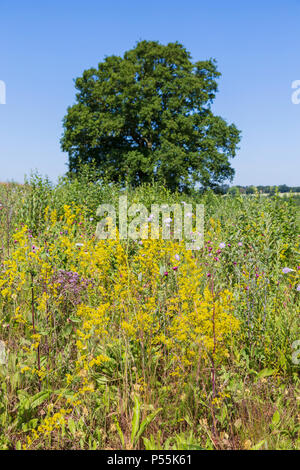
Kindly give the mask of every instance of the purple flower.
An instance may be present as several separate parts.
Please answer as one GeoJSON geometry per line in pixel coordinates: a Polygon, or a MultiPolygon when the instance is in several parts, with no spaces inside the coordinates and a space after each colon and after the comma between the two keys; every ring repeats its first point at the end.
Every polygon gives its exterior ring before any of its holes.
{"type": "Polygon", "coordinates": [[[226,247],[226,244],[223,242],[222,241],[219,245],[219,248],[222,249],[226,247]]]}
{"type": "Polygon", "coordinates": [[[168,276],[168,272],[166,270],[164,273],[164,276],[168,276]]]}
{"type": "Polygon", "coordinates": [[[175,258],[178,262],[180,260],[180,256],[177,254],[175,254],[175,258]]]}
{"type": "Polygon", "coordinates": [[[175,271],[178,270],[178,266],[174,266],[172,269],[175,271]]]}
{"type": "Polygon", "coordinates": [[[76,305],[81,303],[81,293],[91,284],[93,284],[93,280],[89,279],[81,278],[77,272],[71,271],[60,270],[54,274],[53,280],[58,286],[58,292],[61,297],[71,302],[76,305]]]}
{"type": "Polygon", "coordinates": [[[282,273],[286,274],[291,272],[294,271],[293,269],[286,267],[282,269],[282,273]]]}
{"type": "Polygon", "coordinates": [[[242,242],[238,242],[238,246],[242,246],[243,245],[242,242]]]}
{"type": "Polygon", "coordinates": [[[298,284],[296,288],[297,291],[300,291],[300,284],[298,284]]]}

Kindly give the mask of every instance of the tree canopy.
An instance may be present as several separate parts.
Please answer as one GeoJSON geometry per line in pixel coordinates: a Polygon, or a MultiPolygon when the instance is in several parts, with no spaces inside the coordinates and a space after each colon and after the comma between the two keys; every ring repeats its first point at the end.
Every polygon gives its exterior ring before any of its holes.
{"type": "Polygon", "coordinates": [[[112,181],[120,181],[135,186],[143,182],[158,181],[173,190],[186,191],[198,184],[205,188],[218,186],[224,181],[233,179],[234,171],[230,165],[229,159],[235,156],[241,133],[234,124],[229,125],[224,119],[212,113],[211,106],[217,91],[217,79],[220,75],[214,59],[192,62],[190,53],[179,42],[162,45],[155,41],[141,41],[132,49],[126,52],[123,57],[109,56],[95,68],[84,71],[82,76],[76,79],[75,84],[77,91],[75,104],[68,109],[63,121],[64,131],[61,141],[62,149],[69,154],[69,172],[77,172],[80,164],[95,161],[101,176],[105,176],[112,181]]]}

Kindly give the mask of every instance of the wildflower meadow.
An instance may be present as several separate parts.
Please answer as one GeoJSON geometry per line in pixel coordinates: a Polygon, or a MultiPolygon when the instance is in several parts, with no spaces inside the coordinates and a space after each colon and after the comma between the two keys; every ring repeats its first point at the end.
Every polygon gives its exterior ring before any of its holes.
{"type": "Polygon", "coordinates": [[[0,184],[0,428],[0,449],[125,449],[129,450],[254,449],[300,449],[299,421],[300,383],[299,377],[300,357],[299,301],[300,291],[299,238],[299,206],[293,197],[230,194],[222,196],[209,191],[203,194],[185,196],[154,184],[145,184],[135,189],[122,189],[117,184],[97,183],[88,169],[71,179],[63,178],[55,185],[37,175],[32,175],[24,185],[0,184]],[[125,190],[129,203],[142,204],[150,210],[151,204],[204,204],[203,246],[198,249],[187,249],[185,241],[172,238],[173,216],[166,222],[170,225],[171,239],[158,238],[120,239],[118,223],[116,238],[103,240],[96,237],[97,209],[101,203],[116,204],[125,190]]]}

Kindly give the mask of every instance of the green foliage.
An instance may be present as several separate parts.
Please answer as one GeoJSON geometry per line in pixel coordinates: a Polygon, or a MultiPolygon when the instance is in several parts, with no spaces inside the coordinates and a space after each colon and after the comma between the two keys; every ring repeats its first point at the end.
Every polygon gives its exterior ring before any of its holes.
{"type": "MultiPolygon", "coordinates": [[[[95,368],[90,377],[94,392],[78,395],[78,403],[62,423],[53,428],[49,436],[44,428],[46,420],[68,406],[68,400],[74,398],[78,381],[84,379],[86,375],[75,374],[71,382],[66,385],[66,375],[75,371],[77,330],[83,324],[68,292],[58,305],[52,301],[52,293],[43,306],[37,299],[37,292],[46,292],[42,278],[34,277],[34,308],[36,316],[35,328],[40,336],[40,364],[44,377],[39,381],[37,365],[37,350],[31,347],[35,339],[31,339],[32,302],[30,273],[26,273],[24,288],[18,291],[18,282],[13,286],[10,301],[0,292],[0,339],[5,347],[0,366],[0,449],[38,448],[69,449],[144,448],[149,450],[218,449],[300,449],[300,426],[297,418],[299,405],[299,367],[292,362],[292,343],[299,338],[299,293],[296,288],[299,283],[299,244],[297,220],[299,209],[292,198],[280,198],[278,194],[267,198],[259,194],[244,196],[239,194],[222,196],[208,191],[193,197],[184,196],[185,202],[202,202],[205,207],[205,247],[194,256],[203,269],[203,289],[209,281],[208,274],[213,274],[216,291],[228,289],[233,293],[234,314],[240,323],[239,332],[230,338],[229,355],[222,366],[216,368],[216,393],[213,397],[210,367],[198,369],[198,357],[192,360],[191,373],[182,381],[170,374],[172,364],[161,367],[161,356],[157,345],[153,345],[152,354],[144,360],[141,342],[126,342],[116,330],[115,341],[105,344],[102,340],[92,344],[93,352],[106,354],[110,360],[95,368]],[[290,267],[294,271],[284,274],[282,267],[290,267]],[[33,442],[26,440],[35,433],[39,434],[33,442]],[[227,245],[217,254],[221,242],[227,245]],[[214,256],[208,256],[210,247],[214,256]]],[[[117,205],[118,197],[125,192],[119,185],[103,181],[96,168],[82,165],[81,172],[71,178],[62,178],[56,186],[38,175],[32,175],[26,185],[0,185],[0,217],[2,278],[5,278],[5,262],[13,259],[14,235],[26,223],[28,227],[27,237],[34,233],[40,250],[46,250],[51,234],[51,220],[44,220],[46,206],[57,212],[58,220],[65,207],[75,201],[79,207],[83,223],[70,228],[73,234],[83,235],[85,240],[92,240],[96,225],[96,209],[102,201],[117,205]]],[[[184,197],[156,184],[145,183],[137,188],[127,190],[129,204],[139,202],[145,205],[180,202],[184,197]]],[[[69,263],[66,254],[56,249],[53,269],[60,269],[69,263]]],[[[90,305],[98,305],[99,291],[91,297],[84,289],[83,298],[90,305]]],[[[112,284],[117,279],[112,258],[107,283],[112,284]]],[[[176,284],[163,279],[161,287],[162,294],[168,289],[176,289],[176,284]]],[[[55,234],[54,250],[59,245],[59,228],[55,234]]],[[[166,300],[163,294],[157,312],[162,311],[166,300]]],[[[16,267],[15,275],[17,279],[21,269],[20,260],[16,267]]],[[[101,287],[105,293],[108,287],[103,280],[101,287]]],[[[129,244],[128,250],[135,250],[137,245],[129,244]]]]}
{"type": "Polygon", "coordinates": [[[131,429],[130,442],[128,443],[125,442],[125,435],[122,431],[119,422],[115,418],[115,424],[123,449],[130,448],[135,448],[139,441],[142,436],[148,427],[162,409],[162,408],[156,409],[158,410],[153,411],[149,414],[141,421],[141,412],[144,407],[141,404],[139,398],[135,394],[134,399],[134,406],[132,416],[131,429]]]}
{"type": "Polygon", "coordinates": [[[214,116],[210,108],[217,91],[216,79],[220,76],[214,60],[192,62],[190,53],[178,42],[164,46],[154,41],[140,41],[133,49],[126,52],[123,58],[116,56],[109,56],[95,68],[84,71],[83,76],[76,79],[76,104],[68,108],[64,121],[64,134],[61,141],[62,149],[69,153],[69,168],[71,172],[77,172],[81,161],[85,163],[95,160],[101,176],[113,181],[135,186],[145,182],[157,181],[173,190],[186,191],[193,189],[197,182],[205,188],[217,186],[225,180],[232,178],[234,172],[229,163],[229,158],[234,157],[241,134],[233,124],[229,125],[220,116],[214,116]]]}

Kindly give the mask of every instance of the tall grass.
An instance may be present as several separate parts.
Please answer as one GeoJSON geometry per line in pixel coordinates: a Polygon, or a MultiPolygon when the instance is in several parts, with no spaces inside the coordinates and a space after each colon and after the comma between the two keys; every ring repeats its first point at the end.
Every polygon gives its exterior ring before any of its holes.
{"type": "Polygon", "coordinates": [[[155,185],[143,185],[136,189],[126,189],[98,180],[96,169],[84,167],[80,175],[72,179],[61,178],[57,185],[38,175],[32,175],[24,185],[0,184],[1,273],[0,278],[0,427],[0,449],[298,449],[299,449],[299,368],[294,342],[300,339],[299,322],[299,208],[293,198],[254,196],[222,196],[209,192],[186,197],[155,185]],[[203,249],[191,252],[179,241],[146,240],[140,243],[131,240],[97,241],[94,235],[97,223],[96,210],[101,203],[118,204],[119,195],[126,193],[130,204],[137,201],[150,209],[152,203],[203,203],[205,210],[205,241],[203,249]]]}

